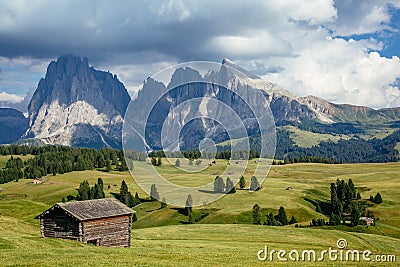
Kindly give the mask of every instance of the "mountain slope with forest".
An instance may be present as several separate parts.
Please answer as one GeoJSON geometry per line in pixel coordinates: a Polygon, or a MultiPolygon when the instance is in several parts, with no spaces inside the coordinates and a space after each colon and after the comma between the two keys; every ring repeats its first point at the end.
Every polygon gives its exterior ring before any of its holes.
{"type": "MultiPolygon", "coordinates": [[[[287,90],[251,74],[228,59],[224,59],[219,70],[203,74],[192,68],[177,68],[169,84],[148,78],[132,103],[138,120],[134,122],[142,125],[146,114],[142,114],[148,105],[152,105],[152,98],[159,92],[166,92],[166,96],[158,102],[148,127],[147,136],[151,148],[156,150],[161,148],[160,131],[166,117],[179,103],[194,97],[212,97],[217,100],[224,101],[242,116],[249,118],[249,112],[243,108],[243,103],[233,97],[232,92],[239,91],[245,88],[260,89],[271,109],[277,129],[277,145],[276,154],[277,158],[309,156],[333,158],[346,162],[389,161],[397,160],[398,136],[396,130],[400,129],[400,108],[374,109],[366,107],[343,104],[335,104],[314,96],[299,97],[287,90]],[[194,78],[203,84],[182,84],[194,78]],[[247,78],[239,77],[233,69],[245,74],[247,78]],[[360,151],[353,153],[354,148],[360,151]]],[[[71,146],[100,148],[105,147],[121,148],[122,127],[126,110],[131,98],[116,75],[91,68],[87,59],[73,56],[63,56],[50,63],[45,77],[41,79],[29,105],[29,127],[22,127],[27,131],[17,143],[42,144],[58,144],[71,146]]],[[[182,128],[181,139],[181,148],[188,150],[197,149],[200,141],[206,137],[213,139],[221,150],[226,144],[227,134],[222,132],[218,126],[210,121],[191,121],[190,126],[182,128]]],[[[179,125],[185,123],[189,113],[174,114],[173,123],[179,125]]],[[[254,134],[251,130],[254,124],[250,118],[244,122],[248,127],[250,137],[254,134]]],[[[9,143],[19,139],[14,135],[13,138],[0,137],[1,143],[9,143]]],[[[257,149],[257,138],[253,137],[253,148],[257,149]]],[[[16,131],[16,135],[22,135],[24,131],[16,131]]],[[[21,126],[24,119],[20,118],[21,126]]],[[[194,108],[187,106],[187,110],[194,108]]]]}

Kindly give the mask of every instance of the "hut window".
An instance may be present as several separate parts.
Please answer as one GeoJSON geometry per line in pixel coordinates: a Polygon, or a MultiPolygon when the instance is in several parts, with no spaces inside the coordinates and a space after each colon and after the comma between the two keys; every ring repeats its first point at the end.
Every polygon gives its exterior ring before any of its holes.
{"type": "Polygon", "coordinates": [[[55,222],[55,228],[61,231],[69,231],[70,229],[70,225],[68,221],[64,219],[56,219],[55,222]]]}

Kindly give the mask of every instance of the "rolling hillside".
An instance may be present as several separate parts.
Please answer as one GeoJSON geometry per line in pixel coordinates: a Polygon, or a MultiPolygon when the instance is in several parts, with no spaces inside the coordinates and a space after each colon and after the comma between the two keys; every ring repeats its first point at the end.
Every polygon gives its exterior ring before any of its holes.
{"type": "MultiPolygon", "coordinates": [[[[400,184],[398,173],[399,163],[389,164],[349,164],[333,165],[311,164],[293,164],[273,167],[261,191],[250,193],[246,190],[240,190],[209,205],[194,209],[194,218],[199,220],[192,225],[185,224],[187,217],[179,213],[178,209],[168,206],[160,210],[159,202],[145,202],[134,208],[138,214],[138,221],[134,223],[132,247],[128,249],[101,248],[66,240],[40,238],[39,223],[34,217],[56,202],[60,202],[62,196],[76,193],[76,188],[83,179],[88,179],[91,185],[95,183],[98,177],[103,177],[106,195],[110,197],[112,192],[118,192],[121,180],[127,181],[130,191],[138,193],[143,200],[147,197],[127,172],[119,172],[85,171],[45,177],[43,184],[35,185],[25,179],[1,185],[0,202],[0,265],[32,265],[49,266],[54,264],[64,266],[76,265],[91,266],[122,265],[131,264],[135,265],[168,266],[191,264],[198,266],[220,265],[239,266],[246,264],[254,265],[259,263],[255,254],[267,244],[272,249],[311,249],[320,250],[335,246],[337,238],[346,238],[351,249],[369,249],[375,253],[397,254],[400,243],[400,199],[398,195],[400,184]],[[351,178],[364,199],[380,191],[383,197],[383,203],[373,208],[376,217],[380,219],[375,226],[368,227],[362,226],[352,228],[344,226],[308,228],[295,228],[293,224],[284,227],[256,226],[251,224],[251,210],[255,202],[259,204],[263,212],[272,211],[276,214],[279,206],[284,206],[289,216],[294,215],[302,226],[306,226],[312,218],[321,218],[326,216],[316,212],[312,201],[327,201],[329,197],[329,183],[338,179],[346,179],[351,178]],[[285,190],[289,185],[294,190],[285,190]],[[99,260],[98,255],[107,255],[99,260]]],[[[218,160],[214,171],[225,166],[226,161],[218,160]]],[[[166,163],[160,167],[160,172],[170,172],[166,163]]],[[[305,266],[321,266],[321,263],[306,263],[305,266]]],[[[178,173],[175,178],[184,184],[178,173]]],[[[324,262],[324,266],[331,266],[331,262],[324,262]]],[[[248,183],[250,177],[245,175],[248,183]]],[[[255,166],[250,164],[249,170],[255,166]]]]}

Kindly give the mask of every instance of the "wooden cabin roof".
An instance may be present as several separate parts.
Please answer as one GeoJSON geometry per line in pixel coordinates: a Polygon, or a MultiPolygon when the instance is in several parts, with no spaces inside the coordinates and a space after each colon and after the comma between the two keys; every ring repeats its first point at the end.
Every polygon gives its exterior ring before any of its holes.
{"type": "Polygon", "coordinates": [[[60,208],[62,209],[72,216],[81,221],[91,220],[96,219],[126,215],[131,215],[135,212],[115,198],[105,198],[101,199],[89,200],[83,201],[79,201],[63,203],[58,203],[35,218],[40,218],[44,216],[56,208],[60,208]]]}

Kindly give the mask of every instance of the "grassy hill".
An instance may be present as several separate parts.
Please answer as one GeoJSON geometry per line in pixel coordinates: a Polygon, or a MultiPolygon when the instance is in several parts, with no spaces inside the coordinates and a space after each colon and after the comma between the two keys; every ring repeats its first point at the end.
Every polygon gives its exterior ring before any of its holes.
{"type": "MultiPolygon", "coordinates": [[[[185,266],[242,266],[246,264],[252,266],[270,266],[274,265],[287,266],[276,262],[259,262],[256,253],[266,245],[271,249],[297,250],[312,249],[319,251],[334,247],[338,238],[345,238],[349,245],[349,249],[370,250],[375,253],[396,254],[400,243],[398,239],[380,236],[355,233],[346,233],[334,230],[330,231],[314,229],[306,229],[284,228],[278,230],[274,227],[245,225],[192,225],[170,226],[133,230],[133,244],[131,248],[107,248],[97,247],[72,241],[47,238],[43,239],[38,237],[36,226],[5,217],[0,217],[0,265],[5,266],[11,265],[50,266],[185,266]]],[[[302,266],[332,266],[331,262],[318,263],[301,262],[302,266]]],[[[364,266],[361,262],[360,266],[364,266]]]]}
{"type": "MultiPolygon", "coordinates": [[[[148,198],[127,172],[117,172],[85,171],[45,177],[43,184],[35,185],[25,179],[1,185],[0,202],[0,266],[17,265],[50,266],[69,266],[73,265],[86,266],[134,265],[169,266],[185,265],[208,266],[214,265],[237,266],[262,264],[268,266],[268,262],[258,262],[256,255],[266,244],[271,249],[310,249],[321,250],[330,247],[336,248],[336,239],[344,238],[348,241],[349,249],[370,250],[374,253],[398,254],[400,243],[400,198],[398,194],[400,188],[399,163],[387,164],[352,164],[334,165],[312,164],[297,164],[272,167],[270,174],[264,183],[261,191],[251,193],[246,190],[240,190],[206,206],[194,209],[195,224],[186,225],[187,217],[181,214],[177,208],[169,206],[160,210],[159,202],[145,202],[134,208],[138,215],[138,221],[134,223],[132,247],[127,249],[95,247],[73,241],[45,238],[40,238],[39,222],[33,218],[68,194],[76,194],[76,189],[82,180],[87,179],[92,186],[99,176],[103,178],[107,197],[118,190],[123,179],[127,182],[131,192],[138,192],[141,198],[148,198]],[[279,207],[284,206],[289,217],[294,215],[301,225],[306,226],[312,218],[322,218],[326,216],[316,212],[313,201],[329,201],[329,183],[338,179],[346,179],[351,178],[361,194],[363,199],[380,192],[383,198],[383,203],[372,208],[376,217],[380,218],[376,226],[358,226],[353,228],[344,226],[311,228],[296,228],[292,225],[281,227],[259,226],[251,225],[251,209],[256,202],[260,205],[264,214],[268,211],[272,211],[276,214],[279,207]],[[290,186],[294,190],[284,190],[290,186]]],[[[207,170],[200,179],[214,179],[212,174],[226,166],[226,161],[218,160],[211,170],[207,170]]],[[[180,173],[174,173],[167,164],[163,164],[158,171],[168,173],[171,179],[186,184],[180,173]]],[[[249,173],[254,166],[253,162],[245,176],[248,185],[250,180],[249,173]]],[[[305,266],[321,266],[321,263],[301,263],[305,266]]],[[[332,262],[324,262],[324,266],[332,266],[332,262]]]]}
{"type": "Polygon", "coordinates": [[[314,133],[314,132],[302,130],[294,126],[289,125],[287,126],[280,127],[290,133],[290,136],[297,146],[302,147],[311,147],[318,144],[323,141],[331,141],[336,142],[340,139],[346,139],[350,138],[350,137],[346,135],[328,134],[314,133]]]}

